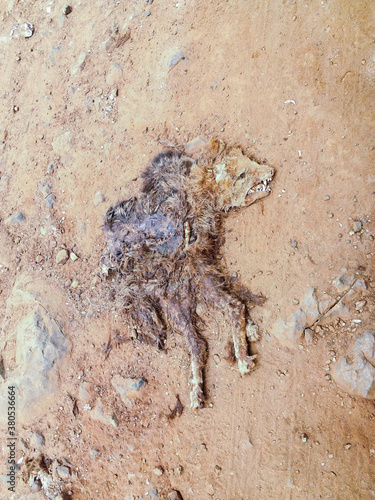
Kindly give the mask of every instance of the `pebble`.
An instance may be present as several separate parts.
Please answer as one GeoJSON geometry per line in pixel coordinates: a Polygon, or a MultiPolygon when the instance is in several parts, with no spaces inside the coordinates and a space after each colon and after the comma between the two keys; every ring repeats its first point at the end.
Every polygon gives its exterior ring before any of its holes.
{"type": "Polygon", "coordinates": [[[324,198],[325,201],[329,201],[330,200],[330,196],[326,195],[324,198]]]}
{"type": "Polygon", "coordinates": [[[35,432],[32,436],[30,440],[31,445],[34,446],[39,447],[44,446],[45,442],[45,438],[44,437],[41,433],[37,432],[35,432]]]}
{"type": "Polygon", "coordinates": [[[331,212],[329,212],[328,215],[329,218],[333,218],[334,214],[331,212]]]}
{"type": "Polygon", "coordinates": [[[151,13],[148,9],[146,12],[146,16],[150,16],[151,14],[151,13]]]}
{"type": "Polygon", "coordinates": [[[37,255],[35,259],[35,262],[39,264],[44,260],[44,257],[41,255],[37,255]]]}
{"type": "Polygon", "coordinates": [[[301,436],[301,439],[303,443],[306,443],[308,441],[308,437],[307,434],[303,433],[301,436]]]}
{"type": "Polygon", "coordinates": [[[355,305],[355,309],[358,310],[362,309],[366,304],[368,302],[365,300],[361,300],[363,301],[358,301],[355,305]]]}
{"type": "Polygon", "coordinates": [[[153,471],[155,475],[159,476],[163,475],[164,471],[163,467],[159,466],[155,468],[154,471],[153,471]]]}
{"type": "Polygon", "coordinates": [[[88,57],[88,53],[82,52],[79,56],[76,62],[76,63],[72,69],[72,74],[75,75],[76,75],[78,71],[83,69],[85,65],[86,61],[88,57]]]}
{"type": "Polygon", "coordinates": [[[65,16],[69,15],[72,11],[73,10],[72,6],[68,5],[65,5],[63,9],[63,13],[65,16]]]}
{"type": "Polygon", "coordinates": [[[90,455],[94,458],[98,456],[99,456],[100,452],[98,450],[94,449],[90,449],[90,455]]]}
{"type": "Polygon", "coordinates": [[[184,52],[179,52],[179,53],[174,55],[171,59],[169,63],[169,71],[173,69],[181,60],[185,60],[186,58],[186,56],[182,53],[184,52]]]}
{"type": "Polygon", "coordinates": [[[298,248],[298,244],[296,240],[293,240],[291,243],[291,245],[292,247],[297,249],[298,248]]]}
{"type": "Polygon", "coordinates": [[[61,479],[68,479],[70,475],[70,472],[68,467],[62,465],[58,467],[57,466],[57,470],[56,468],[58,474],[61,479]]]}
{"type": "Polygon", "coordinates": [[[70,252],[70,258],[73,262],[77,260],[78,258],[78,257],[74,252],[70,252]]]}
{"type": "Polygon", "coordinates": [[[69,259],[69,252],[65,249],[63,249],[59,251],[56,256],[56,264],[61,265],[65,264],[69,259]]]}
{"type": "Polygon", "coordinates": [[[203,138],[198,136],[192,140],[185,144],[185,153],[189,155],[190,154],[196,154],[200,153],[206,148],[208,144],[207,141],[203,138]]]}
{"type": "Polygon", "coordinates": [[[56,198],[54,194],[49,194],[45,200],[45,203],[48,208],[53,208],[53,207],[56,202],[56,198]]]}
{"type": "Polygon", "coordinates": [[[31,486],[31,490],[34,492],[40,491],[42,488],[42,486],[39,480],[34,480],[33,484],[31,486]]]}
{"type": "Polygon", "coordinates": [[[72,289],[73,288],[77,288],[79,284],[78,280],[76,279],[74,279],[71,284],[72,289]]]}
{"type": "Polygon", "coordinates": [[[11,37],[18,38],[22,37],[25,38],[29,38],[33,36],[34,32],[34,26],[30,23],[22,23],[24,24],[14,26],[11,31],[11,37]]]}
{"type": "Polygon", "coordinates": [[[331,380],[331,375],[330,374],[326,374],[325,377],[326,380],[331,380]]]}
{"type": "Polygon", "coordinates": [[[354,232],[358,232],[362,230],[362,222],[360,221],[354,221],[352,226],[354,231],[354,232]]]}
{"type": "Polygon", "coordinates": [[[349,450],[351,447],[352,446],[351,443],[347,443],[344,447],[345,450],[349,450]]]}
{"type": "Polygon", "coordinates": [[[183,500],[181,495],[179,491],[175,490],[174,490],[168,494],[168,500],[183,500]]]}
{"type": "Polygon", "coordinates": [[[98,206],[99,204],[104,202],[105,200],[104,196],[103,195],[99,190],[95,195],[94,198],[94,206],[98,206]]]}
{"type": "Polygon", "coordinates": [[[307,345],[311,345],[313,343],[314,337],[314,333],[315,333],[312,329],[308,328],[307,327],[304,331],[304,335],[305,341],[307,345]]]}
{"type": "Polygon", "coordinates": [[[26,219],[23,213],[19,212],[11,216],[4,220],[4,224],[6,225],[22,223],[25,222],[26,219]]]}

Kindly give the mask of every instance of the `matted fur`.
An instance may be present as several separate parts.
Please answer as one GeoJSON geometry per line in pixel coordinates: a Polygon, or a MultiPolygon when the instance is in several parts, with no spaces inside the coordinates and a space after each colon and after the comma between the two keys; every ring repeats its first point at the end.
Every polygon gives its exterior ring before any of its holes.
{"type": "Polygon", "coordinates": [[[249,373],[254,367],[254,356],[249,356],[247,340],[257,340],[257,328],[248,315],[247,302],[254,298],[250,293],[233,284],[218,260],[223,216],[231,209],[249,205],[269,193],[268,183],[275,173],[271,167],[256,163],[243,154],[240,148],[228,148],[220,141],[211,141],[211,149],[204,158],[197,162],[177,152],[167,151],[156,156],[143,173],[143,185],[139,194],[110,208],[107,212],[104,226],[108,247],[104,262],[107,267],[118,271],[119,279],[117,292],[140,340],[152,341],[160,350],[164,347],[168,329],[185,335],[191,357],[192,379],[191,405],[194,409],[204,405],[203,371],[207,354],[207,346],[202,334],[203,324],[196,311],[198,302],[203,301],[223,310],[231,315],[235,353],[241,374],[249,373]]]}

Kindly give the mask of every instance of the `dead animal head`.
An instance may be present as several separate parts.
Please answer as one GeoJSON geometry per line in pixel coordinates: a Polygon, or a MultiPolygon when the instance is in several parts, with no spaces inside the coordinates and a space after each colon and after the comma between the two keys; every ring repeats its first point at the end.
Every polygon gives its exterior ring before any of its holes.
{"type": "Polygon", "coordinates": [[[219,161],[213,165],[213,172],[218,188],[218,203],[225,212],[232,208],[248,206],[269,194],[271,190],[269,184],[274,175],[274,169],[267,165],[261,165],[244,155],[239,148],[235,148],[228,151],[219,161]]]}

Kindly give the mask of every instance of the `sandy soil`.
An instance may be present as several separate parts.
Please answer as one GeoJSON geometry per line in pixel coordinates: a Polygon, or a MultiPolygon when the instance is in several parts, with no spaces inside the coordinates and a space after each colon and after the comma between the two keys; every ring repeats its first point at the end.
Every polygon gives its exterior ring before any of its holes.
{"type": "MultiPolygon", "coordinates": [[[[375,3],[368,1],[222,1],[72,1],[72,12],[64,16],[64,1],[18,2],[14,0],[0,6],[0,96],[0,200],[0,298],[2,319],[15,280],[21,275],[39,276],[60,288],[66,303],[61,305],[62,324],[73,348],[61,380],[62,390],[37,423],[20,426],[18,456],[32,454],[31,436],[36,430],[46,437],[41,451],[48,459],[68,459],[77,477],[71,485],[72,498],[163,499],[175,488],[185,500],[364,499],[375,498],[375,411],[373,402],[346,394],[327,375],[339,356],[346,353],[357,335],[374,326],[374,236],[373,212],[375,193],[374,150],[375,47],[374,40],[375,3]],[[125,319],[109,300],[107,287],[100,274],[99,259],[105,247],[101,224],[107,207],[126,196],[128,183],[139,175],[149,159],[170,144],[184,143],[198,136],[238,143],[251,155],[274,166],[277,172],[270,197],[229,217],[223,255],[229,267],[253,292],[268,297],[264,306],[252,309],[263,338],[253,347],[259,358],[256,370],[244,379],[225,357],[230,325],[208,313],[207,408],[194,412],[189,409],[189,358],[182,338],[171,336],[165,354],[132,340],[113,349],[105,360],[103,347],[115,330],[129,337],[125,319]],[[316,327],[313,342],[283,343],[272,334],[275,322],[292,314],[311,285],[320,293],[337,294],[332,283],[344,268],[365,280],[367,305],[361,314],[351,307],[352,317],[316,327]],[[132,405],[126,407],[110,383],[113,374],[144,378],[149,383],[132,405]],[[100,400],[105,414],[116,415],[116,425],[92,419],[90,411],[100,400]],[[80,257],[59,267],[54,258],[63,246],[80,257]],[[13,26],[27,22],[34,26],[34,34],[26,39],[19,30],[9,37],[13,26]],[[168,420],[178,394],[185,409],[181,416],[168,420]],[[48,182],[57,201],[49,209],[43,183],[48,182]],[[21,212],[26,216],[22,223],[6,223],[8,217],[21,212]],[[79,397],[83,381],[88,392],[86,404],[79,397]],[[353,221],[362,220],[363,230],[353,234],[353,221]]],[[[45,498],[41,492],[32,493],[19,475],[16,498],[45,498]]],[[[1,473],[5,474],[4,443],[1,473]]]]}

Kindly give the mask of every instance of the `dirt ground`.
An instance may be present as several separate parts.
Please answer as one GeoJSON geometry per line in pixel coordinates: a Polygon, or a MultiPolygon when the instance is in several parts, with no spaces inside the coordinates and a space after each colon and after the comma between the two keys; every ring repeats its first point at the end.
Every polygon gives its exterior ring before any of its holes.
{"type": "MultiPolygon", "coordinates": [[[[59,303],[60,322],[73,347],[61,376],[61,389],[38,421],[18,425],[17,460],[34,452],[31,437],[36,430],[46,438],[40,451],[49,459],[67,459],[74,474],[71,486],[72,498],[165,499],[174,488],[186,500],[375,499],[375,410],[373,401],[344,393],[329,375],[338,357],[347,353],[356,336],[374,327],[374,200],[375,4],[370,1],[328,0],[218,1],[186,0],[165,1],[73,0],[68,15],[62,0],[22,1],[10,0],[1,5],[0,58],[0,201],[0,288],[1,320],[5,321],[6,304],[16,279],[27,274],[58,287],[65,300],[59,303]],[[225,356],[231,325],[208,311],[206,335],[210,351],[206,372],[208,407],[195,412],[189,409],[189,357],[182,337],[170,336],[164,354],[136,340],[121,344],[105,357],[103,347],[116,330],[129,338],[125,317],[111,302],[99,263],[105,244],[102,231],[103,217],[108,207],[127,196],[128,186],[153,156],[171,144],[183,144],[199,136],[240,144],[248,154],[276,168],[271,195],[253,206],[228,216],[223,256],[228,266],[253,293],[267,296],[266,304],[251,310],[262,336],[252,349],[258,354],[256,371],[243,378],[225,356]],[[360,313],[352,306],[349,319],[338,318],[315,328],[311,341],[283,342],[273,333],[276,322],[293,314],[309,286],[321,294],[337,295],[333,283],[344,269],[365,281],[367,288],[360,297],[368,303],[360,313]],[[148,384],[132,405],[125,405],[111,384],[112,375],[144,378],[148,384]],[[62,247],[74,252],[79,258],[58,266],[55,257],[62,247]],[[92,418],[91,411],[100,403],[104,415],[113,415],[112,422],[92,418]],[[168,419],[178,394],[184,407],[183,415],[168,419]],[[22,23],[32,23],[33,35],[25,39],[22,23]],[[25,220],[9,222],[9,217],[22,212],[25,220]],[[353,231],[353,221],[362,221],[362,231],[353,231]]],[[[22,481],[20,470],[15,495],[3,488],[2,498],[45,499],[22,481]]],[[[6,450],[2,441],[1,475],[6,475],[6,450]]]]}

